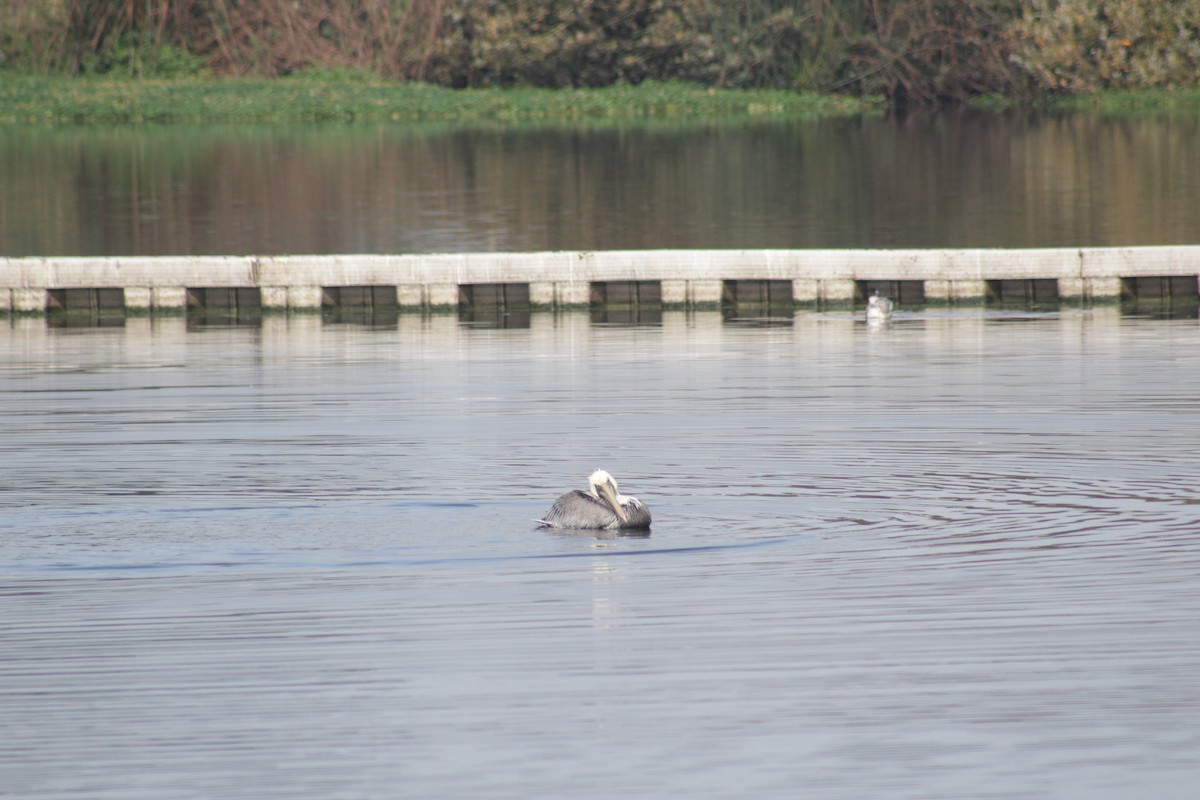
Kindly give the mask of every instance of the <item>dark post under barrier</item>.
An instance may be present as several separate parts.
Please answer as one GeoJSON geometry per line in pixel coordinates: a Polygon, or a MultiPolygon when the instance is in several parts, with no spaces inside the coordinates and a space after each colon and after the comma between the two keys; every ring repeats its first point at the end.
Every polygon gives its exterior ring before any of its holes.
{"type": "Polygon", "coordinates": [[[322,306],[350,310],[376,309],[385,310],[395,309],[398,305],[398,294],[395,286],[371,286],[346,286],[322,287],[322,306]]]}
{"type": "Polygon", "coordinates": [[[987,299],[991,302],[1003,304],[1040,305],[1053,305],[1059,303],[1059,297],[1057,281],[1053,279],[1030,279],[1026,280],[987,280],[987,299]]]}
{"type": "Polygon", "coordinates": [[[124,313],[125,307],[124,290],[120,288],[78,288],[74,289],[52,289],[47,292],[46,303],[46,311],[85,312],[98,313],[103,312],[124,313]]]}
{"type": "Polygon", "coordinates": [[[752,305],[789,307],[793,306],[793,289],[791,280],[724,280],[723,285],[723,302],[732,305],[752,305]]]}
{"type": "Polygon", "coordinates": [[[1194,302],[1200,294],[1200,282],[1193,276],[1145,276],[1143,277],[1121,278],[1122,298],[1143,301],[1159,301],[1164,302],[1177,301],[1194,302]]]}
{"type": "Polygon", "coordinates": [[[208,287],[204,288],[187,288],[187,303],[190,308],[198,308],[213,311],[225,311],[229,312],[261,310],[261,290],[256,287],[208,287]]]}
{"type": "Polygon", "coordinates": [[[470,307],[479,311],[487,309],[527,309],[531,306],[530,295],[530,286],[526,283],[501,283],[497,284],[464,284],[459,286],[459,305],[470,307]]]}
{"type": "Polygon", "coordinates": [[[662,289],[660,281],[608,281],[606,282],[592,282],[590,286],[590,295],[592,304],[614,306],[662,306],[662,289]]]}

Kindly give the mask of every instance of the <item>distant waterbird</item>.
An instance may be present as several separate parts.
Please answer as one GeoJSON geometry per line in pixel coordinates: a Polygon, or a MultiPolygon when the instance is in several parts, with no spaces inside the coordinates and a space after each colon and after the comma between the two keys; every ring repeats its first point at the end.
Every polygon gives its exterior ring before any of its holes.
{"type": "Polygon", "coordinates": [[[598,469],[589,476],[589,491],[574,490],[560,496],[546,515],[536,522],[546,527],[584,529],[618,529],[647,530],[651,525],[651,516],[649,510],[638,498],[620,495],[616,480],[606,471],[598,469]]]}
{"type": "Polygon", "coordinates": [[[879,294],[878,290],[874,290],[867,301],[866,318],[867,322],[885,322],[891,319],[893,304],[891,300],[886,297],[879,294]]]}

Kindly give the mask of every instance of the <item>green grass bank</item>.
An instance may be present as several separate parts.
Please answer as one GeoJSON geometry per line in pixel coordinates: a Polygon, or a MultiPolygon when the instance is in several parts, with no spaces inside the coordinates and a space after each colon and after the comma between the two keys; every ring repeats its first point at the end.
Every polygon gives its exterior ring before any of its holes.
{"type": "Polygon", "coordinates": [[[510,122],[718,118],[723,117],[785,118],[846,115],[882,110],[882,99],[827,96],[781,90],[732,90],[675,82],[656,82],[591,89],[493,88],[455,90],[422,83],[294,77],[271,79],[246,78],[150,80],[24,76],[0,79],[0,119],[1,123],[108,124],[198,122],[263,122],[373,121],[510,122]]]}
{"type": "MultiPolygon", "coordinates": [[[[326,122],[565,123],[596,121],[807,118],[883,112],[887,98],[838,96],[782,90],[720,89],[682,82],[656,82],[587,89],[504,88],[451,89],[424,83],[383,81],[350,74],[343,76],[315,76],[276,78],[141,79],[96,77],[14,76],[0,77],[0,124],[251,123],[326,122]]],[[[1032,101],[993,96],[980,97],[967,105],[984,111],[1028,107],[1047,112],[1125,114],[1200,113],[1200,88],[1048,95],[1032,101]]]]}

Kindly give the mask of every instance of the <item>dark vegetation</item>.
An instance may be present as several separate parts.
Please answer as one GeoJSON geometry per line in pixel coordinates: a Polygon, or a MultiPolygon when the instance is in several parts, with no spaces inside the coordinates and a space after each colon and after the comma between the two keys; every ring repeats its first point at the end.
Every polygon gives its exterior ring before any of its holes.
{"type": "Polygon", "coordinates": [[[432,83],[446,87],[597,87],[653,81],[683,81],[721,88],[762,88],[886,96],[896,103],[951,104],[983,95],[1018,97],[1115,89],[1157,89],[1195,86],[1200,65],[1200,0],[663,0],[167,0],[0,0],[0,68],[11,73],[134,77],[278,76],[304,72],[342,80],[381,78],[432,83]]]}

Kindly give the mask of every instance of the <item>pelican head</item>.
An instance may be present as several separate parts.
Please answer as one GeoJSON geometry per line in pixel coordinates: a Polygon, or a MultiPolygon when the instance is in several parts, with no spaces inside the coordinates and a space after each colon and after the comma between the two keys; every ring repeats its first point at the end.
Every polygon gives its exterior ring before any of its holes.
{"type": "Polygon", "coordinates": [[[628,522],[628,517],[621,504],[622,497],[619,492],[616,480],[606,470],[598,469],[589,476],[589,492],[592,496],[603,500],[609,504],[622,523],[628,522]]]}

